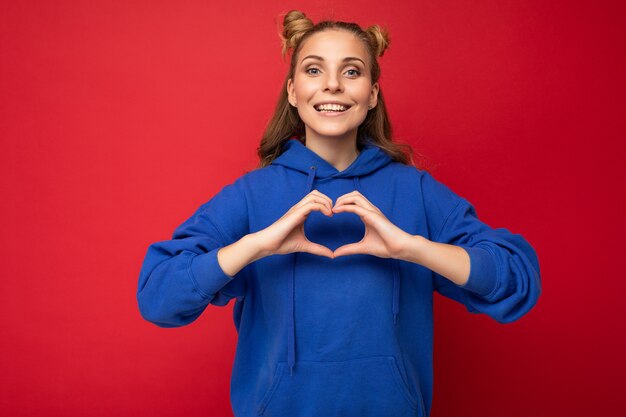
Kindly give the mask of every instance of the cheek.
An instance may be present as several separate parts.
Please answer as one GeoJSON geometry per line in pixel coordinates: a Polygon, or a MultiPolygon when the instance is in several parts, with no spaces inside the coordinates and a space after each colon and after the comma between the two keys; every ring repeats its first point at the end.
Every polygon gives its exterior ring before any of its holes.
{"type": "Polygon", "coordinates": [[[309,97],[316,91],[317,87],[316,83],[310,80],[306,79],[296,76],[294,80],[294,86],[293,90],[298,100],[305,100],[309,97]]]}
{"type": "Polygon", "coordinates": [[[353,96],[357,101],[362,102],[369,103],[369,100],[371,92],[371,85],[370,86],[369,83],[362,85],[358,86],[354,89],[353,96]]]}
{"type": "Polygon", "coordinates": [[[317,90],[317,89],[312,83],[308,83],[303,85],[297,86],[299,87],[295,89],[297,96],[299,100],[307,100],[313,96],[317,90]]]}

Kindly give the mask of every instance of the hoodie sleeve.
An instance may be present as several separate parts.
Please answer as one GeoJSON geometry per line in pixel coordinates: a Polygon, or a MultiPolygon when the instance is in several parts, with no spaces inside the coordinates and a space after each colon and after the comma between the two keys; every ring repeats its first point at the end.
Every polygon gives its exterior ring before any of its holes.
{"type": "Polygon", "coordinates": [[[456,195],[444,185],[438,182],[427,173],[423,180],[425,199],[432,199],[427,210],[427,216],[432,227],[432,241],[460,246],[466,250],[470,258],[470,274],[467,282],[463,285],[458,285],[438,274],[434,273],[434,288],[441,294],[465,305],[468,311],[474,313],[484,313],[501,323],[509,323],[518,319],[528,312],[536,303],[541,293],[541,285],[539,265],[535,249],[519,234],[515,234],[504,228],[493,229],[478,219],[474,207],[466,200],[456,195]]]}
{"type": "Polygon", "coordinates": [[[209,304],[224,306],[234,297],[243,299],[245,292],[245,281],[249,264],[231,278],[221,268],[217,260],[217,253],[220,248],[229,245],[249,233],[249,226],[246,199],[237,182],[227,185],[174,231],[172,239],[154,243],[149,246],[140,272],[137,295],[139,309],[143,318],[161,327],[176,327],[188,324],[196,320],[209,304]]]}

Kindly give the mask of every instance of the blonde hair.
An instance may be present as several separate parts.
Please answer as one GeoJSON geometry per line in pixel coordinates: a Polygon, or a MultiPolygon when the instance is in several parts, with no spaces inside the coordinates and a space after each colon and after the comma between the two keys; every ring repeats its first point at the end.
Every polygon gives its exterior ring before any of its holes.
{"type": "MultiPolygon", "coordinates": [[[[324,20],[315,24],[299,10],[293,10],[284,15],[282,29],[279,33],[282,44],[282,59],[291,51],[290,67],[281,90],[274,114],[270,120],[257,150],[260,168],[267,166],[280,155],[283,143],[295,136],[302,141],[304,137],[305,129],[304,124],[297,111],[288,101],[287,81],[293,77],[299,51],[306,40],[313,34],[328,30],[344,30],[355,35],[365,46],[369,57],[371,80],[372,84],[376,83],[380,76],[380,69],[377,58],[382,56],[389,46],[390,42],[388,31],[377,25],[372,25],[363,30],[358,24],[340,21],[324,20]]],[[[413,150],[409,144],[392,142],[392,127],[388,116],[382,91],[379,86],[377,105],[369,111],[365,119],[358,129],[357,136],[357,147],[362,148],[367,136],[394,160],[406,164],[416,165],[413,158],[413,150]]]]}

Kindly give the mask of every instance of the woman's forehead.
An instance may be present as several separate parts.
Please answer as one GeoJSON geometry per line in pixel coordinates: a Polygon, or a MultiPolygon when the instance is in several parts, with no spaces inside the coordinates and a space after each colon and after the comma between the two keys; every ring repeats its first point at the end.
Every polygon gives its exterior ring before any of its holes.
{"type": "Polygon", "coordinates": [[[328,30],[316,33],[305,40],[300,51],[298,59],[301,62],[311,55],[322,58],[324,60],[342,60],[347,57],[357,57],[367,63],[368,56],[365,47],[360,39],[353,34],[343,30],[328,30]]]}

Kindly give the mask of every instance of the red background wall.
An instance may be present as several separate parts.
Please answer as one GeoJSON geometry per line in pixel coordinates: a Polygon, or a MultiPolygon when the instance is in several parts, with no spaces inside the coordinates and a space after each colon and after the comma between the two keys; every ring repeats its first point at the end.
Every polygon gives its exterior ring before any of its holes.
{"type": "Polygon", "coordinates": [[[169,238],[175,227],[225,185],[256,165],[256,146],[273,109],[287,66],[279,57],[278,14],[299,7],[315,20],[327,17],[388,26],[393,43],[381,61],[385,93],[399,141],[407,141],[423,154],[433,175],[473,203],[484,222],[522,234],[536,247],[542,267],[543,293],[534,310],[517,322],[502,326],[488,317],[469,314],[463,306],[436,294],[435,391],[432,416],[623,416],[621,404],[625,367],[623,240],[626,41],[624,5],[617,1],[321,1],[241,2],[172,1],[3,1],[0,7],[0,110],[2,221],[0,244],[0,414],[10,416],[121,416],[230,416],[229,381],[236,340],[231,307],[210,306],[196,322],[184,328],[161,329],[141,319],[135,298],[138,275],[148,244],[169,238]]]}

